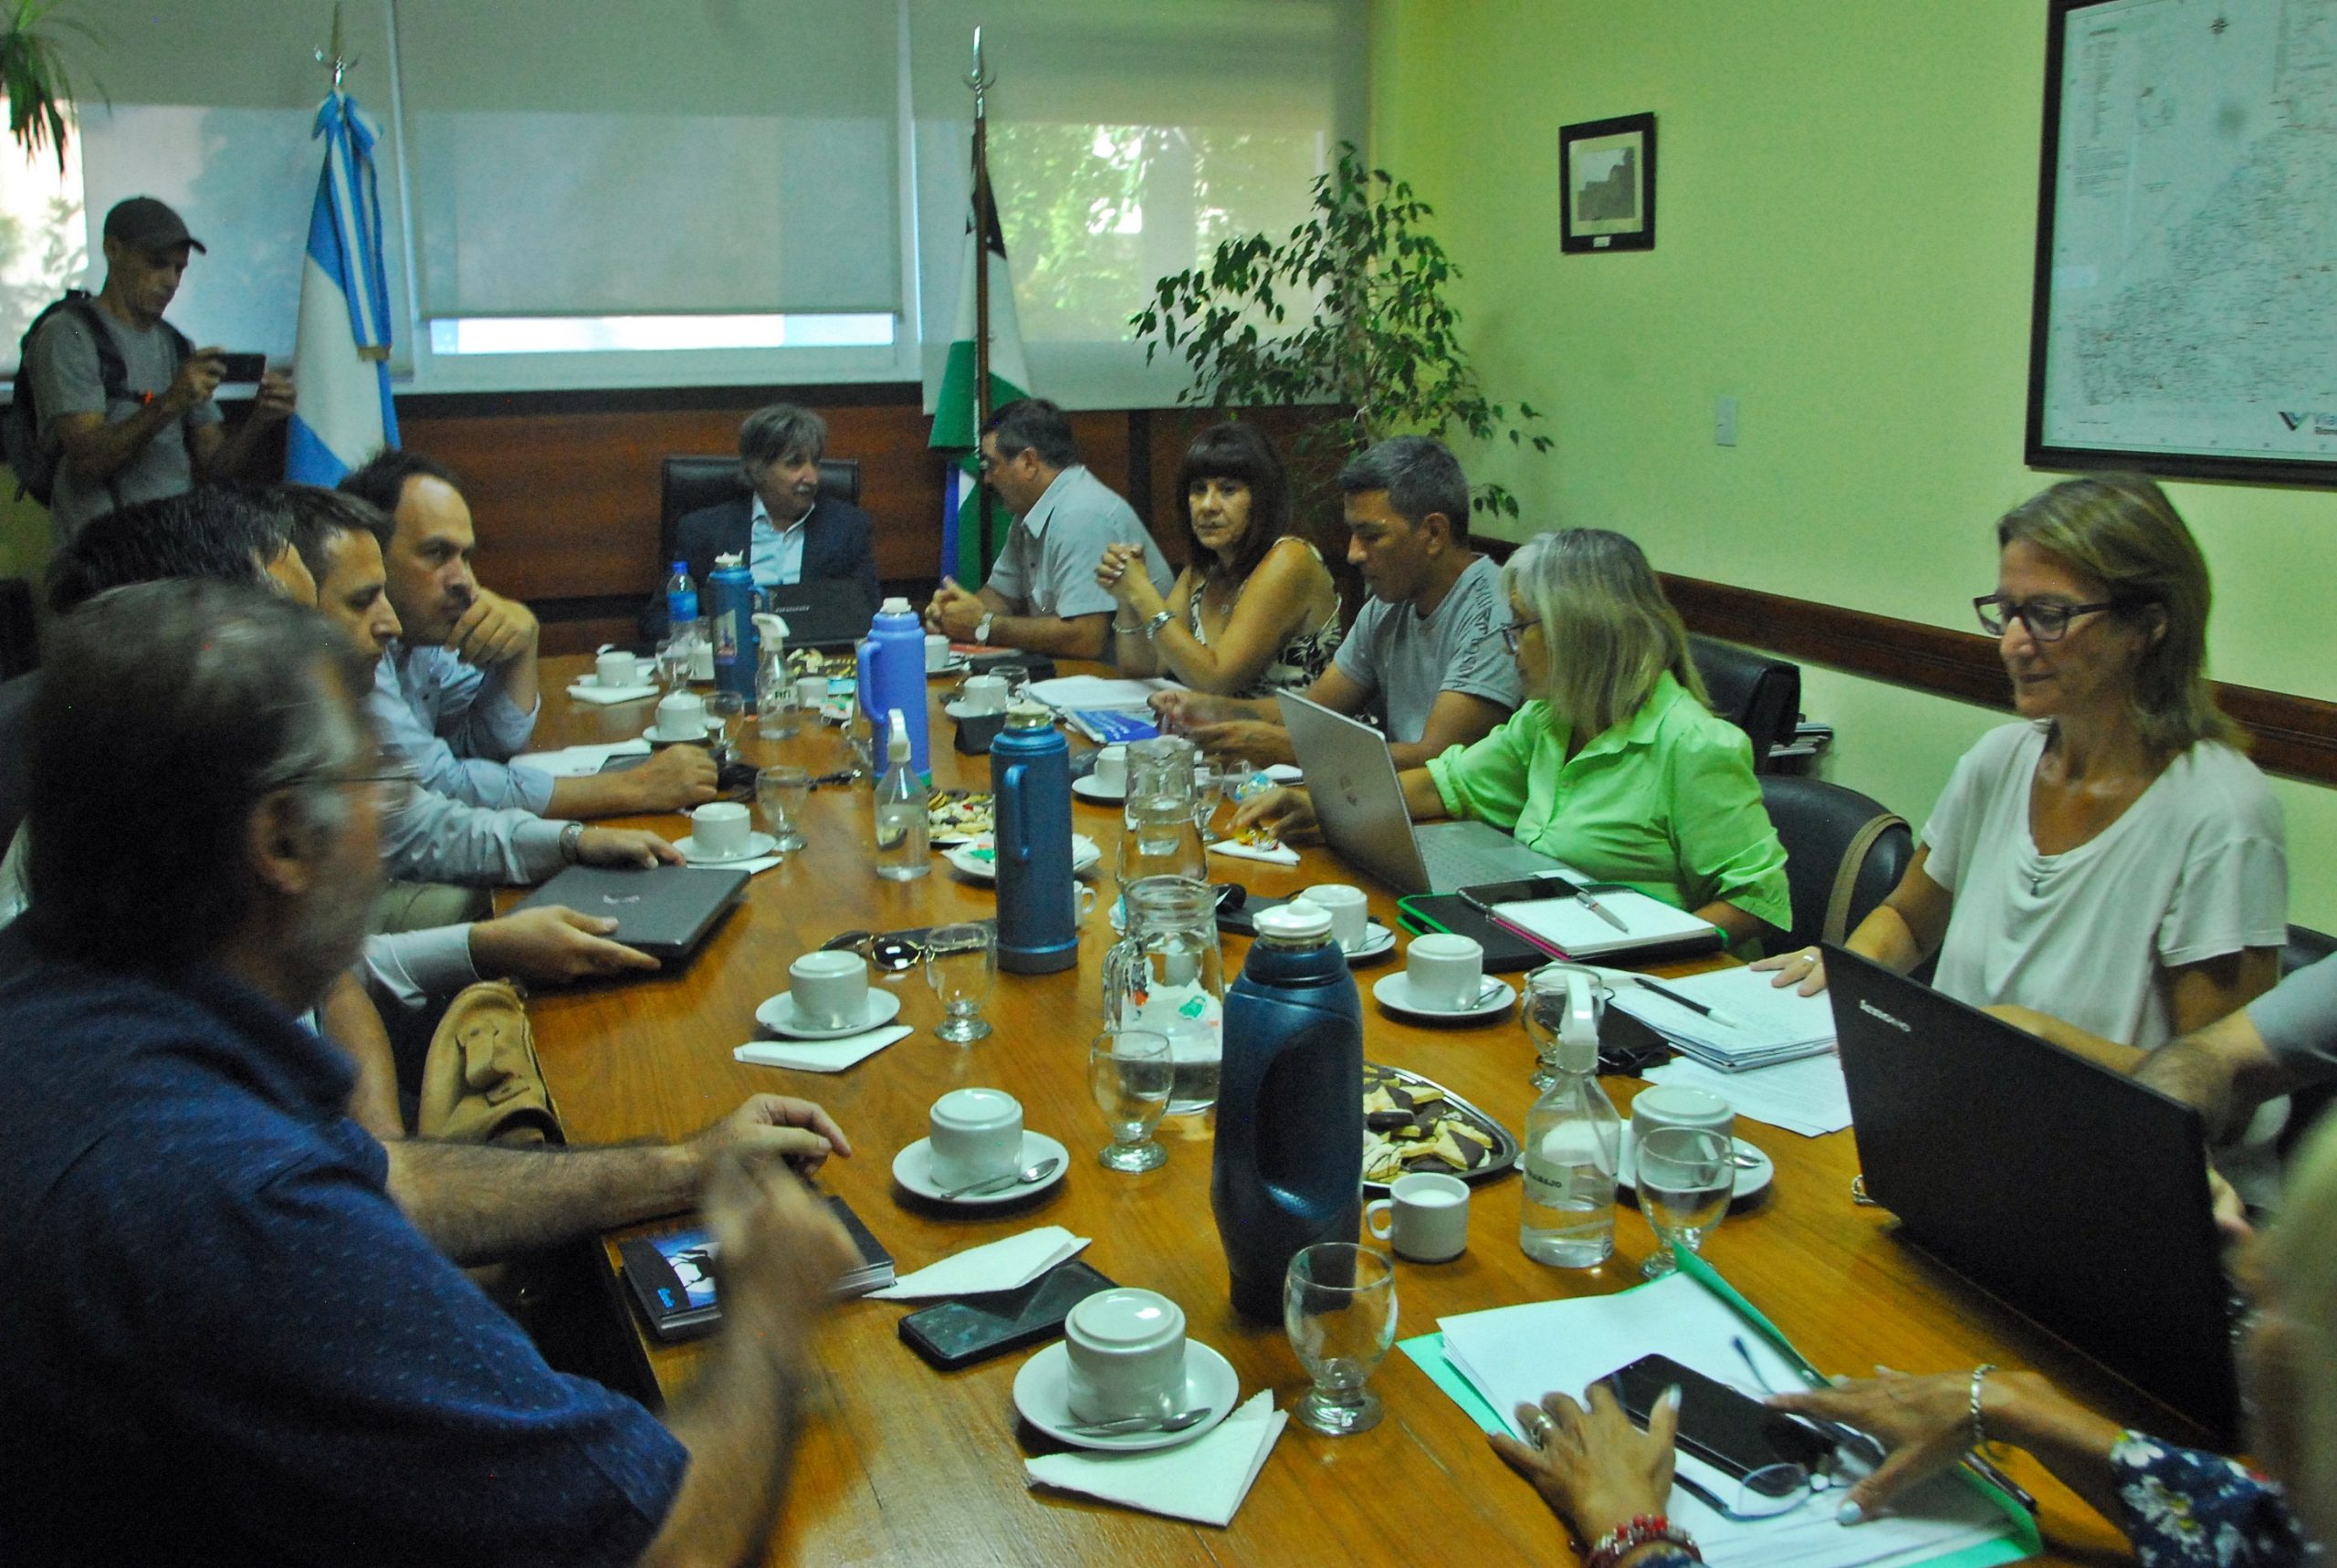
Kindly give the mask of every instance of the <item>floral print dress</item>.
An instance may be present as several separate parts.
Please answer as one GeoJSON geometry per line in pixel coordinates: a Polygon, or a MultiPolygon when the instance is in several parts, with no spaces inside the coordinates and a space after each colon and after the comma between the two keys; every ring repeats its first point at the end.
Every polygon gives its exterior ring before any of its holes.
{"type": "Polygon", "coordinates": [[[2277,1486],[2230,1458],[2166,1444],[2128,1430],[2112,1449],[2113,1480],[2126,1517],[2121,1521],[2143,1568],[2272,1568],[2320,1560],[2319,1551],[2306,1543],[2277,1486]]]}

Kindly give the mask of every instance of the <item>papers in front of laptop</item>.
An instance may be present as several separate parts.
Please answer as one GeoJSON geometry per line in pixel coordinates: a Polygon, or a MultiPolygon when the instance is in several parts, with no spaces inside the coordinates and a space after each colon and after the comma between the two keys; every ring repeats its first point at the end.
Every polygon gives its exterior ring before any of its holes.
{"type": "Polygon", "coordinates": [[[1645,1023],[1685,1052],[1714,1067],[1734,1072],[1829,1051],[1837,1040],[1832,1009],[1826,996],[1801,997],[1791,988],[1774,988],[1772,975],[1740,966],[1662,982],[1665,990],[1687,997],[1715,1010],[1710,1015],[1700,1014],[1669,997],[1636,984],[1618,989],[1612,1004],[1645,1023]]]}
{"type": "Polygon", "coordinates": [[[1026,688],[1031,695],[1056,709],[1144,708],[1154,692],[1179,689],[1178,683],[1162,677],[1138,678],[1116,678],[1087,675],[1071,675],[1033,682],[1026,688]]]}
{"type": "MultiPolygon", "coordinates": [[[[1734,1344],[1741,1340],[1770,1388],[1809,1386],[1800,1357],[1772,1343],[1748,1320],[1690,1273],[1682,1273],[1610,1295],[1534,1302],[1440,1319],[1446,1359],[1514,1432],[1514,1409],[1555,1390],[1580,1397],[1590,1382],[1646,1354],[1661,1354],[1758,1398],[1766,1393],[1734,1344]]],[[[1692,1532],[1710,1562],[1737,1568],[1864,1568],[1934,1562],[1953,1556],[1965,1568],[2016,1560],[2025,1552],[2018,1526],[1987,1498],[1953,1473],[1899,1495],[1891,1512],[1850,1527],[1837,1521],[1842,1489],[1817,1491],[1785,1515],[1760,1521],[1732,1521],[1676,1488],[1665,1511],[1692,1532]]],[[[1733,1497],[1737,1484],[1723,1472],[1682,1451],[1676,1468],[1722,1498],[1733,1497]]]]}
{"type": "Polygon", "coordinates": [[[520,754],[511,759],[512,766],[534,768],[555,778],[587,777],[598,774],[612,757],[629,755],[647,755],[652,747],[645,738],[637,737],[624,742],[577,745],[555,750],[520,754]]]}
{"type": "Polygon", "coordinates": [[[1493,914],[1520,933],[1574,959],[1655,948],[1688,946],[1719,935],[1716,926],[1691,914],[1627,888],[1592,883],[1585,889],[1624,926],[1619,930],[1576,897],[1558,897],[1495,904],[1493,914]]]}
{"type": "Polygon", "coordinates": [[[1852,1116],[1839,1055],[1831,1051],[1745,1071],[1724,1072],[1684,1056],[1646,1072],[1649,1082],[1705,1090],[1725,1101],[1740,1115],[1808,1137],[1826,1135],[1851,1125],[1852,1116]]]}

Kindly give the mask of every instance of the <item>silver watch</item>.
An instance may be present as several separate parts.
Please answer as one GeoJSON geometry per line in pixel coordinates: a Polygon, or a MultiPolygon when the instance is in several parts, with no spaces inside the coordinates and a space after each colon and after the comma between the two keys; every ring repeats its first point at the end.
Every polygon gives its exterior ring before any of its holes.
{"type": "Polygon", "coordinates": [[[989,645],[996,613],[986,610],[974,629],[973,641],[979,645],[989,645]]]}
{"type": "Polygon", "coordinates": [[[584,822],[571,821],[561,829],[558,841],[559,849],[564,862],[571,865],[578,863],[581,841],[585,830],[584,822]]]}

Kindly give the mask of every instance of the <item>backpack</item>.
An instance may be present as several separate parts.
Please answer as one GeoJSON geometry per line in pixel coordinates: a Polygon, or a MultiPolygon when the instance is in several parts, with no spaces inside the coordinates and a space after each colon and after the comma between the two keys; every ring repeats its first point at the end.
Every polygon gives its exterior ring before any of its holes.
{"type": "MultiPolygon", "coordinates": [[[[99,319],[94,296],[82,289],[68,289],[66,296],[45,308],[23,335],[12,401],[0,414],[0,446],[18,478],[17,499],[29,496],[45,507],[51,503],[62,449],[55,441],[43,440],[29,368],[30,345],[44,326],[59,311],[70,310],[84,321],[93,339],[106,404],[126,395],[127,368],[111,333],[99,319]]],[[[164,322],[175,352],[174,369],[193,354],[194,345],[179,329],[164,322]]]]}

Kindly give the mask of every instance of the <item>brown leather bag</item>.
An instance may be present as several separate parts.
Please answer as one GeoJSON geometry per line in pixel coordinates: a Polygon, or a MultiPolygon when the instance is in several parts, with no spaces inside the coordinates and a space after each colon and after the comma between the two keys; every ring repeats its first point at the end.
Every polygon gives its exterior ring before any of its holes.
{"type": "Polygon", "coordinates": [[[456,995],[434,1033],[425,1057],[416,1128],[419,1136],[446,1141],[519,1146],[565,1144],[564,1133],[540,1065],[521,992],[509,980],[477,983],[456,995]]]}

